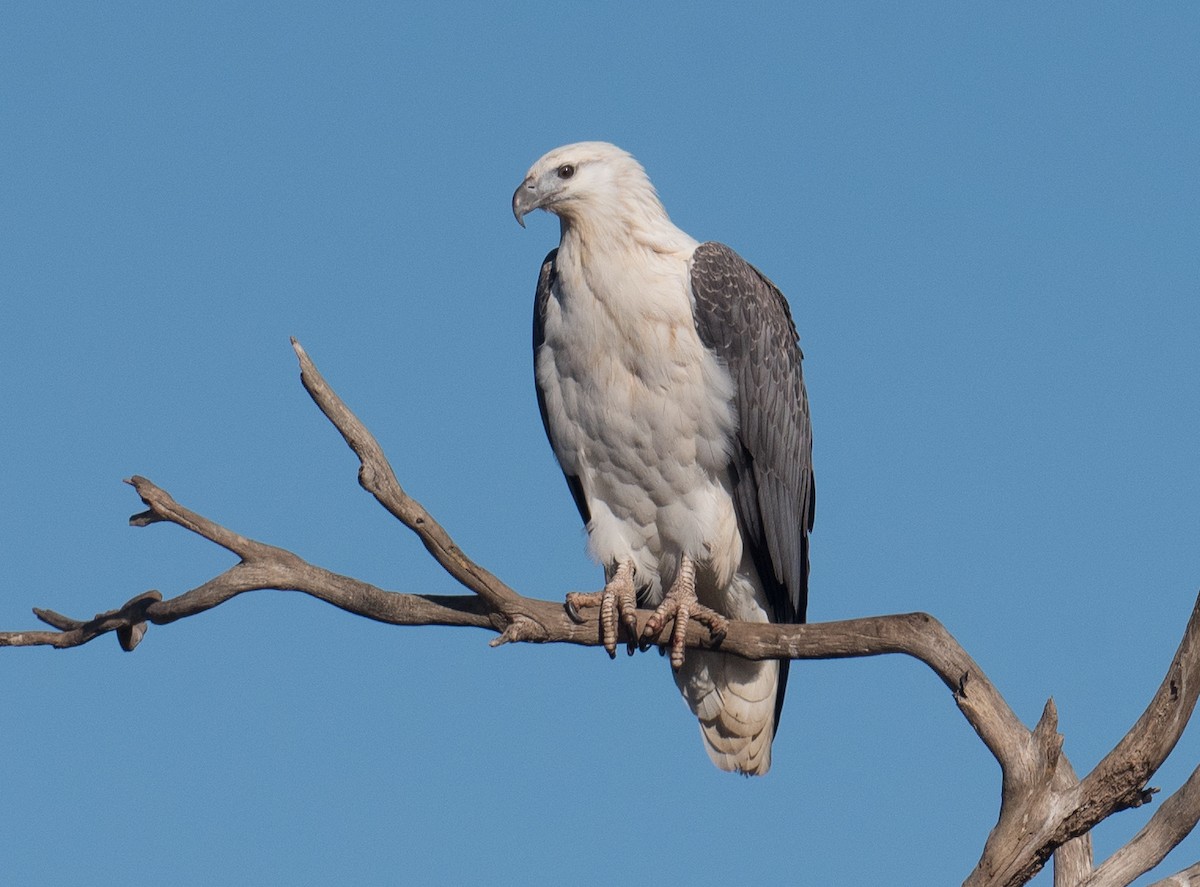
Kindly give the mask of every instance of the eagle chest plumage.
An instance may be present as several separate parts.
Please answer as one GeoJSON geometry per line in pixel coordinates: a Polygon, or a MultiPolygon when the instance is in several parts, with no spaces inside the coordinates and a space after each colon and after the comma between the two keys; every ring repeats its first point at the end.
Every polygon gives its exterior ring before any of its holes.
{"type": "Polygon", "coordinates": [[[646,604],[657,604],[685,553],[698,561],[702,587],[727,586],[743,552],[735,514],[725,479],[737,418],[732,408],[733,384],[725,367],[700,343],[687,290],[687,257],[647,252],[640,263],[626,263],[620,278],[591,276],[569,252],[560,248],[553,264],[549,299],[545,307],[541,344],[535,356],[537,380],[544,399],[547,426],[563,471],[577,478],[587,507],[590,552],[605,567],[632,558],[646,604]]]}

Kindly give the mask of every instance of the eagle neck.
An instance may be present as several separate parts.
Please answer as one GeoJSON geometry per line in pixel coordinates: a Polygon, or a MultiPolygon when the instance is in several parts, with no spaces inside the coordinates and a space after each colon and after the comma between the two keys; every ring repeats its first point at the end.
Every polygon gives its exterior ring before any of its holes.
{"type": "Polygon", "coordinates": [[[698,244],[695,240],[673,224],[661,207],[653,207],[638,213],[624,212],[560,215],[560,252],[585,265],[603,259],[618,258],[628,261],[640,253],[648,257],[668,257],[686,261],[698,244]]]}

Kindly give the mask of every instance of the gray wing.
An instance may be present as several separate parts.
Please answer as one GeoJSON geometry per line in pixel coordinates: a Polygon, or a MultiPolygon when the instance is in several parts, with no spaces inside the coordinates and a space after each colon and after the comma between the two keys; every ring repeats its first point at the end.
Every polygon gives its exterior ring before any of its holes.
{"type": "MultiPolygon", "coordinates": [[[[544,392],[537,379],[536,370],[537,355],[544,343],[544,322],[547,305],[552,296],[552,290],[556,274],[555,263],[557,247],[547,255],[541,267],[535,296],[533,324],[533,351],[535,366],[535,384],[539,409],[545,431],[552,448],[557,453],[551,427],[548,421],[544,392]]],[[[585,524],[590,523],[590,513],[579,477],[569,474],[564,470],[564,476],[576,505],[585,524]]]]}
{"type": "Polygon", "coordinates": [[[699,246],[693,255],[691,273],[696,328],[703,343],[724,361],[735,383],[739,430],[730,468],[735,506],[744,543],[750,550],[775,612],[774,622],[805,622],[809,565],[808,534],[814,522],[815,492],[811,456],[811,426],[797,333],[785,298],[769,279],[726,246],[709,241],[699,246]]]}

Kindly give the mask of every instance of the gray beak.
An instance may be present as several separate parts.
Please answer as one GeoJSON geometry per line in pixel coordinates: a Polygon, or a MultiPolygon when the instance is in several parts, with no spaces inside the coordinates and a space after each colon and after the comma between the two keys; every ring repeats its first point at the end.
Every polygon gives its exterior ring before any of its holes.
{"type": "Polygon", "coordinates": [[[513,214],[519,224],[524,228],[525,224],[523,220],[526,214],[540,206],[537,190],[533,178],[526,178],[514,193],[512,202],[513,214]]]}

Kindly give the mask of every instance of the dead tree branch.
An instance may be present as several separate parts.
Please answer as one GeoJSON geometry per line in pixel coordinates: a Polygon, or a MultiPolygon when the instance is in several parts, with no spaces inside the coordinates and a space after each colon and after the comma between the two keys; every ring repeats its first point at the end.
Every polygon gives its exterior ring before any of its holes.
{"type": "Polygon", "coordinates": [[[1184,870],[1174,875],[1162,880],[1156,882],[1150,887],[1198,887],[1200,884],[1200,863],[1196,863],[1184,870]]]}
{"type": "Polygon", "coordinates": [[[1180,789],[1163,801],[1148,823],[1123,847],[1097,868],[1093,875],[1081,883],[1080,887],[1121,887],[1158,865],[1169,850],[1175,846],[1192,830],[1200,816],[1200,767],[1198,767],[1180,789]]]}
{"type": "MultiPolygon", "coordinates": [[[[1167,674],[1145,711],[1121,741],[1092,771],[1079,780],[1063,752],[1052,699],[1032,731],[1023,725],[987,676],[940,622],[923,612],[803,625],[732,623],[719,648],[747,658],[832,659],[902,653],[926,663],[950,690],[956,705],[1002,767],[1002,800],[999,818],[966,885],[1025,885],[1056,853],[1055,887],[1124,885],[1155,866],[1200,820],[1200,769],[1163,803],[1138,834],[1093,872],[1089,832],[1096,824],[1116,812],[1150,802],[1148,782],[1177,743],[1200,695],[1200,598],[1167,674]]],[[[213,608],[244,592],[269,589],[304,592],[353,614],[389,624],[476,627],[496,632],[492,645],[521,641],[595,646],[602,643],[595,618],[576,623],[560,603],[524,597],[469,558],[424,508],[405,493],[377,441],[327,384],[301,346],[293,340],[305,388],[360,460],[359,482],[385,509],[413,531],[440,565],[472,593],[455,596],[395,593],[311,564],[292,552],[242,536],[180,505],[164,490],[141,476],[129,479],[147,509],[129,519],[135,527],[171,522],[230,551],[239,562],[213,579],[170,599],[151,589],[117,608],[83,621],[38,608],[33,613],[54,630],[0,632],[0,646],[76,647],[114,631],[123,650],[134,650],[150,624],[163,625],[213,608]]],[[[686,644],[697,649],[713,646],[707,629],[693,623],[686,644]]],[[[1160,884],[1193,884],[1200,878],[1195,865],[1160,884]]],[[[636,641],[651,612],[638,611],[636,641]]]]}

